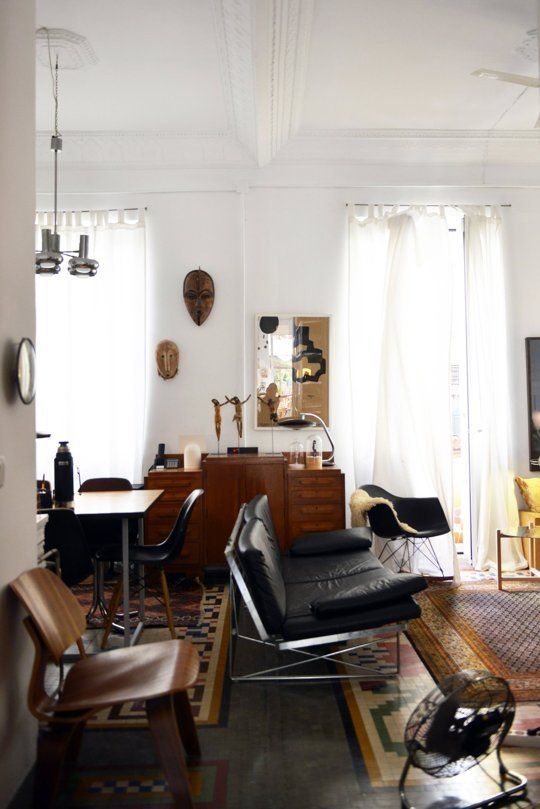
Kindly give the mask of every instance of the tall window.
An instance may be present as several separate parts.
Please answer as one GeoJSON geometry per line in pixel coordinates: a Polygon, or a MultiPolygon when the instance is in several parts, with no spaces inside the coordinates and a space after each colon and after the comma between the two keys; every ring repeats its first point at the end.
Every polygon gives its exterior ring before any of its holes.
{"type": "MultiPolygon", "coordinates": [[[[64,266],[57,276],[36,276],[36,337],[37,371],[36,415],[38,431],[51,433],[51,438],[37,441],[37,473],[53,480],[53,458],[59,440],[69,440],[75,467],[79,468],[82,479],[97,476],[123,476],[134,482],[141,481],[145,403],[145,225],[143,211],[94,211],[61,214],[59,230],[63,249],[77,249],[78,233],[88,233],[90,241],[89,252],[101,263],[97,275],[92,278],[71,277],[64,266]]],[[[50,214],[37,214],[36,238],[39,244],[40,227],[51,227],[50,214]]]]}

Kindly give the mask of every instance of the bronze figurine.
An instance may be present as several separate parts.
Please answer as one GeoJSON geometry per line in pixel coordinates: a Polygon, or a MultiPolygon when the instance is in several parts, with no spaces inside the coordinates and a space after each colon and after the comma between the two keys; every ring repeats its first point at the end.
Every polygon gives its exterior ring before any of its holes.
{"type": "Polygon", "coordinates": [[[183,285],[183,293],[184,301],[191,318],[197,326],[202,325],[208,317],[213,307],[215,295],[214,283],[212,277],[206,272],[199,267],[197,270],[190,271],[185,277],[183,285]]]}
{"type": "Polygon", "coordinates": [[[271,383],[267,388],[264,396],[257,395],[259,401],[268,407],[269,411],[269,418],[271,423],[276,424],[278,421],[278,409],[281,398],[278,394],[278,389],[276,383],[271,383]]]}
{"type": "Polygon", "coordinates": [[[221,413],[221,408],[229,402],[226,396],[226,400],[221,404],[217,399],[213,398],[212,403],[214,406],[214,416],[215,430],[219,446],[219,444],[221,433],[222,418],[221,413]]]}
{"type": "Polygon", "coordinates": [[[227,402],[234,405],[235,411],[235,415],[233,416],[233,420],[236,424],[239,439],[242,437],[243,430],[242,407],[251,397],[251,393],[245,400],[241,401],[238,396],[233,396],[232,398],[226,397],[227,402]]]}

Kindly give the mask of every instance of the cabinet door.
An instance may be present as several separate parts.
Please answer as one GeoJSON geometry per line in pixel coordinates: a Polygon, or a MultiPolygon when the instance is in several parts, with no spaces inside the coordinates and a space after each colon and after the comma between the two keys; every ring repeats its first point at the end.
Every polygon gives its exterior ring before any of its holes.
{"type": "Polygon", "coordinates": [[[241,504],[244,500],[244,465],[238,462],[228,462],[225,458],[223,462],[214,460],[204,465],[205,513],[206,539],[206,565],[225,565],[224,551],[225,546],[232,530],[241,504]]]}
{"type": "Polygon", "coordinates": [[[253,497],[259,494],[267,494],[273,521],[282,551],[286,550],[286,511],[285,488],[285,463],[261,462],[256,464],[246,464],[245,502],[249,502],[253,497]]]}

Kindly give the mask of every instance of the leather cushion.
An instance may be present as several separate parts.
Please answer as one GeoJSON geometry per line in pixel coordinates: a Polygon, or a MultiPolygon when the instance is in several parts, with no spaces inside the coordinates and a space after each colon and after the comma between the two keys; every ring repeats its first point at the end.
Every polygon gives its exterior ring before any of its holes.
{"type": "Polygon", "coordinates": [[[365,630],[379,627],[383,630],[385,624],[402,622],[419,617],[422,611],[410,596],[406,596],[401,599],[392,603],[375,606],[368,610],[342,614],[330,618],[322,619],[317,618],[313,613],[308,612],[287,616],[282,629],[282,635],[285,640],[290,640],[344,633],[342,632],[365,630]]]}
{"type": "Polygon", "coordinates": [[[364,577],[364,581],[342,582],[342,586],[339,591],[316,599],[311,602],[311,607],[316,617],[321,618],[326,618],[356,611],[362,611],[381,604],[399,600],[405,596],[413,594],[425,589],[427,585],[426,580],[421,576],[410,574],[396,574],[384,577],[369,575],[364,577]]]}
{"type": "Polygon", "coordinates": [[[332,580],[343,579],[373,570],[385,572],[382,564],[370,551],[360,550],[353,553],[330,554],[305,557],[283,557],[281,563],[282,574],[286,584],[293,583],[303,583],[332,580]]]}
{"type": "Polygon", "coordinates": [[[281,556],[281,552],[278,539],[272,518],[267,495],[265,494],[255,495],[246,506],[244,513],[244,520],[247,522],[252,519],[256,518],[262,521],[266,529],[268,540],[276,561],[278,564],[281,556]]]}
{"type": "Polygon", "coordinates": [[[290,549],[291,556],[311,556],[330,553],[348,552],[369,549],[372,543],[372,534],[369,528],[352,528],[323,532],[315,532],[299,536],[290,549]]]}
{"type": "Polygon", "coordinates": [[[247,581],[248,586],[258,612],[265,627],[269,634],[274,634],[280,632],[286,611],[286,591],[279,560],[276,559],[271,540],[269,540],[265,527],[261,520],[254,518],[246,523],[240,535],[238,542],[238,553],[247,581]]]}

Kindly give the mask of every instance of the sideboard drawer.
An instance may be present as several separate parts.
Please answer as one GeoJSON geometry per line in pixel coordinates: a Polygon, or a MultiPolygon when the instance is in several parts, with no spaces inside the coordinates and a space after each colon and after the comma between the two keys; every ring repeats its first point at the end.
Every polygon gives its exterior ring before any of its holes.
{"type": "Polygon", "coordinates": [[[315,487],[326,490],[331,489],[335,490],[342,488],[342,477],[341,473],[335,474],[332,469],[332,472],[322,471],[315,471],[304,473],[289,474],[289,486],[292,491],[315,487]]]}
{"type": "Polygon", "coordinates": [[[324,503],[306,503],[294,504],[293,502],[290,506],[290,521],[295,522],[303,520],[306,518],[317,519],[340,519],[342,515],[342,510],[341,505],[332,502],[324,503]]]}
{"type": "Polygon", "coordinates": [[[297,504],[313,502],[319,502],[323,501],[334,502],[339,498],[340,493],[339,489],[333,488],[321,488],[307,487],[302,489],[292,489],[289,494],[289,500],[290,504],[297,504]]]}
{"type": "Polygon", "coordinates": [[[290,523],[290,532],[291,540],[293,540],[301,534],[315,532],[322,532],[326,531],[337,530],[343,527],[342,520],[338,518],[339,519],[319,519],[296,521],[290,523]]]}

